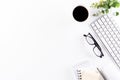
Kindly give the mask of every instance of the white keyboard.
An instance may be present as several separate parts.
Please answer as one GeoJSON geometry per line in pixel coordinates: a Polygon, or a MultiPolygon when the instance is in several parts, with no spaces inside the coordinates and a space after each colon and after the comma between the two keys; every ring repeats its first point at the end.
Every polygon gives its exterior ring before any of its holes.
{"type": "Polygon", "coordinates": [[[115,62],[118,66],[120,69],[120,33],[118,28],[111,18],[107,15],[104,15],[102,16],[93,22],[92,22],[90,26],[91,26],[94,32],[96,33],[100,40],[103,44],[107,50],[108,52],[111,56],[115,62]]]}

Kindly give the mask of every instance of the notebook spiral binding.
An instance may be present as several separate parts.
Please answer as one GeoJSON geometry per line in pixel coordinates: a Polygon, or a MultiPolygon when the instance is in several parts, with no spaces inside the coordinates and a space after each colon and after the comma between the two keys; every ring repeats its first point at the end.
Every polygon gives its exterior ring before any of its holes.
{"type": "Polygon", "coordinates": [[[78,80],[82,80],[82,77],[81,70],[77,70],[77,72],[78,80]]]}

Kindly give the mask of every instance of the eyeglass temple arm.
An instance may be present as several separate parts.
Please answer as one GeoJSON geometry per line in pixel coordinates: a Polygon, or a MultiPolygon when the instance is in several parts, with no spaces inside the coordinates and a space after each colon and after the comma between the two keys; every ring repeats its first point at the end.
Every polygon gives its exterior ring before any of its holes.
{"type": "Polygon", "coordinates": [[[83,36],[86,37],[88,36],[84,34],[83,36]]]}

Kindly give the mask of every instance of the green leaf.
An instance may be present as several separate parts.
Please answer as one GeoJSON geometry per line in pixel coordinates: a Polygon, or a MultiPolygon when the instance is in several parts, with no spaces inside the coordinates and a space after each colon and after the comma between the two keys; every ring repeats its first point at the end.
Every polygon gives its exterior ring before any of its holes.
{"type": "Polygon", "coordinates": [[[104,15],[105,11],[104,10],[101,11],[104,15]]]}
{"type": "Polygon", "coordinates": [[[114,2],[111,6],[115,8],[116,8],[120,6],[120,3],[118,2],[114,2]]]}
{"type": "Polygon", "coordinates": [[[104,11],[107,13],[109,13],[109,10],[107,9],[104,11]]]}
{"type": "Polygon", "coordinates": [[[117,13],[114,15],[118,16],[119,14],[119,12],[115,12],[117,13]]]}

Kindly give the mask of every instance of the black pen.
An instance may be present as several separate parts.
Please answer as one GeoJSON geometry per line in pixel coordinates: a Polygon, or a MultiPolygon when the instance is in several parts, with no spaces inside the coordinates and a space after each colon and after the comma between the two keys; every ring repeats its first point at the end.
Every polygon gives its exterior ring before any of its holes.
{"type": "Polygon", "coordinates": [[[98,71],[103,78],[104,80],[108,80],[106,78],[101,71],[97,68],[98,71]]]}

